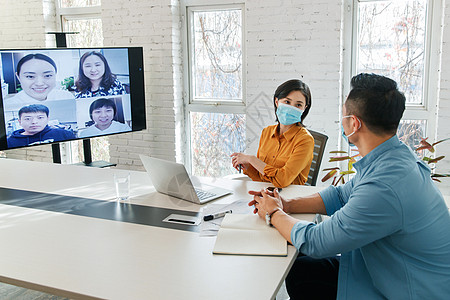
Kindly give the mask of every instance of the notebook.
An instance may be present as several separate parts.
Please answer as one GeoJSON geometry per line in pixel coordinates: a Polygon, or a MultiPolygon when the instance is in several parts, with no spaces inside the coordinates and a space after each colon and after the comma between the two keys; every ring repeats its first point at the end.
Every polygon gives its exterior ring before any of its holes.
{"type": "Polygon", "coordinates": [[[139,156],[156,190],[161,193],[195,203],[202,204],[231,193],[232,191],[211,185],[200,184],[197,179],[194,185],[184,166],[184,165],[143,155],[139,156]]]}
{"type": "Polygon", "coordinates": [[[258,215],[246,214],[226,214],[219,230],[213,250],[213,254],[244,255],[279,256],[287,256],[287,242],[281,234],[273,227],[268,226],[258,215]]]}

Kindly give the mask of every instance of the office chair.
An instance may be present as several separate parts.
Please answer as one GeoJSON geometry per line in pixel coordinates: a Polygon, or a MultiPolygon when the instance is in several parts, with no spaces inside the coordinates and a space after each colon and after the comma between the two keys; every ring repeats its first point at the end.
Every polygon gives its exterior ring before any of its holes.
{"type": "MultiPolygon", "coordinates": [[[[323,134],[312,130],[308,130],[314,138],[314,143],[313,158],[312,162],[308,176],[308,181],[304,184],[310,186],[315,186],[317,181],[318,176],[320,172],[320,167],[328,137],[323,134]]],[[[317,214],[313,222],[317,224],[323,221],[323,217],[321,214],[317,214]]]]}
{"type": "Polygon", "coordinates": [[[315,186],[317,181],[318,176],[320,172],[320,167],[328,137],[323,134],[312,130],[308,130],[314,138],[314,143],[313,158],[312,162],[308,176],[308,181],[304,184],[310,186],[315,186]]]}

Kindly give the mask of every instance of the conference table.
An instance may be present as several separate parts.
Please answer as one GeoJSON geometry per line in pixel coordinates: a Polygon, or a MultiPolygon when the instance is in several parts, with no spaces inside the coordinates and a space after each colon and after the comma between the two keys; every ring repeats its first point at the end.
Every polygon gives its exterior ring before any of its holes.
{"type": "MultiPolygon", "coordinates": [[[[6,283],[70,298],[83,299],[274,299],[297,255],[296,249],[289,244],[287,257],[224,255],[212,255],[215,237],[200,236],[196,226],[163,224],[160,219],[172,212],[198,216],[201,209],[210,204],[228,204],[240,200],[251,200],[247,190],[259,190],[271,184],[241,180],[209,178],[198,178],[199,182],[231,189],[233,193],[201,206],[156,192],[146,172],[111,168],[96,168],[9,159],[1,158],[0,163],[0,281],[6,283]],[[115,201],[114,174],[124,174],[129,172],[131,179],[130,198],[125,201],[115,201]]],[[[306,195],[319,191],[317,187],[289,186],[280,193],[286,197],[306,195]]],[[[301,219],[312,220],[314,215],[298,215],[301,219]]]]}

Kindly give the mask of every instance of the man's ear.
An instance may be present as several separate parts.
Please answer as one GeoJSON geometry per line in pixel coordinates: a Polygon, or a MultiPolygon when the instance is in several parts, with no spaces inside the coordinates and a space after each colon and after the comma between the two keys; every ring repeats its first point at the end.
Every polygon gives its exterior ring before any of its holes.
{"type": "Polygon", "coordinates": [[[362,127],[362,123],[361,119],[357,117],[354,115],[352,115],[353,123],[353,130],[358,130],[362,127]]]}

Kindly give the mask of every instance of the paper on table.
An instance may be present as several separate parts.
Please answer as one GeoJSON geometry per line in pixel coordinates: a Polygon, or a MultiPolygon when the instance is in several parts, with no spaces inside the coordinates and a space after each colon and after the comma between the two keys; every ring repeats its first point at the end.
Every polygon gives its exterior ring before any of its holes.
{"type": "Polygon", "coordinates": [[[211,204],[204,208],[201,217],[202,222],[200,225],[200,236],[216,236],[220,228],[221,223],[224,217],[215,219],[208,221],[203,221],[203,216],[221,212],[231,210],[233,214],[248,214],[252,212],[252,208],[248,206],[249,200],[245,199],[241,199],[229,204],[211,204]]]}
{"type": "Polygon", "coordinates": [[[213,251],[214,254],[254,255],[279,256],[287,256],[287,242],[275,228],[267,226],[263,220],[256,215],[249,215],[227,214],[224,218],[217,236],[213,251]]]}

